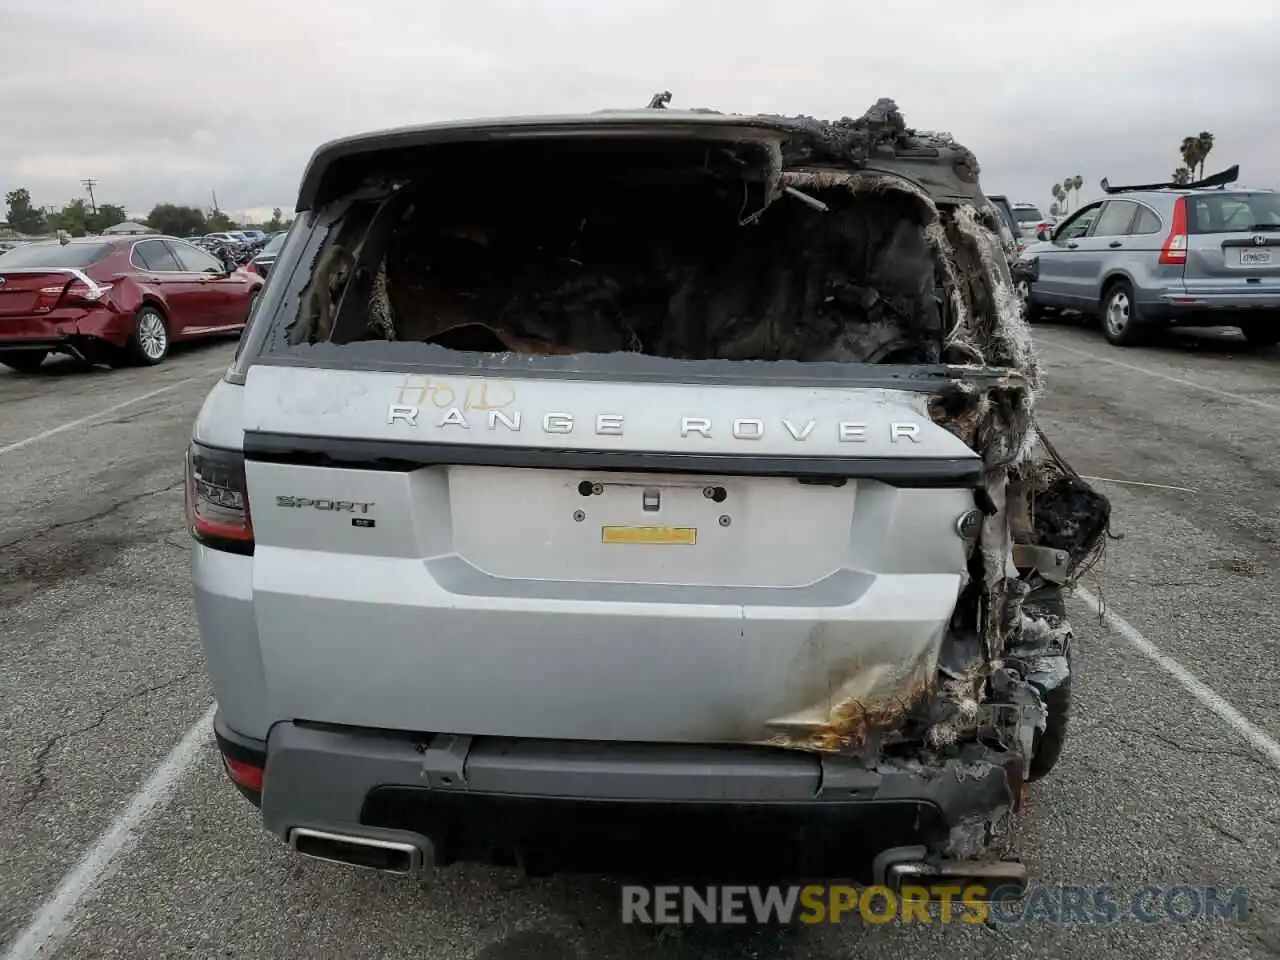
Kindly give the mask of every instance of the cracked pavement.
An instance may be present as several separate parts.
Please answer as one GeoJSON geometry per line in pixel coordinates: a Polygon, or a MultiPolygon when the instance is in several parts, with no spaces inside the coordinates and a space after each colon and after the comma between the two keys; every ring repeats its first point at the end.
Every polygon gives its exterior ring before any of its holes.
{"type": "MultiPolygon", "coordinates": [[[[1076,704],[1068,745],[1057,771],[1033,787],[1014,839],[1036,881],[1053,885],[1219,884],[1249,888],[1252,908],[1241,925],[879,926],[725,930],[644,928],[620,923],[617,882],[578,876],[520,882],[511,871],[458,867],[411,882],[300,860],[259,829],[254,812],[224,779],[211,742],[82,910],[54,957],[222,957],[639,958],[830,958],[869,955],[925,957],[1223,958],[1280,956],[1280,884],[1271,865],[1280,842],[1280,772],[1158,667],[1074,600],[1069,605],[1077,633],[1076,704]]],[[[210,702],[188,588],[180,486],[181,458],[190,423],[213,375],[0,456],[0,836],[0,943],[10,941],[210,702]]],[[[1117,351],[1093,332],[1063,324],[1035,328],[1048,375],[1040,414],[1052,440],[1084,475],[1197,490],[1098,483],[1114,501],[1116,540],[1087,588],[1273,738],[1280,738],[1274,639],[1280,635],[1280,415],[1166,378],[1180,378],[1280,407],[1280,351],[1250,353],[1222,337],[1191,338],[1153,348],[1117,351]],[[1143,375],[1080,354],[1147,368],[1163,377],[1143,375]]],[[[0,373],[0,447],[206,370],[230,358],[232,345],[217,344],[179,353],[157,370],[82,373],[60,363],[35,378],[0,373]]]]}

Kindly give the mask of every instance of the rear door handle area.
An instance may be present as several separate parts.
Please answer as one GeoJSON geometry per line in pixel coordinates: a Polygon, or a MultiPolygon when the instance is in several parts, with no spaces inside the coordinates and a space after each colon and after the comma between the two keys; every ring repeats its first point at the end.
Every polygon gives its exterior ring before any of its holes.
{"type": "Polygon", "coordinates": [[[1108,246],[1111,248],[1118,248],[1122,246],[1122,241],[1117,240],[1110,242],[1108,246]]]}
{"type": "Polygon", "coordinates": [[[1066,245],[1068,249],[1077,249],[1079,245],[1075,242],[1070,242],[1066,245]]]}

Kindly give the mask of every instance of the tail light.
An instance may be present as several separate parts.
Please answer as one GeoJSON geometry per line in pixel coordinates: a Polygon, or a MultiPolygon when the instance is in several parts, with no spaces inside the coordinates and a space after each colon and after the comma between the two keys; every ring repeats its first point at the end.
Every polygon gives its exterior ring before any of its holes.
{"type": "Polygon", "coordinates": [[[196,540],[212,548],[243,554],[252,554],[254,543],[243,455],[238,453],[192,444],[186,455],[185,507],[189,531],[196,540]]]}
{"type": "Polygon", "coordinates": [[[224,763],[228,774],[234,783],[247,790],[260,793],[263,789],[264,775],[263,767],[245,761],[224,756],[224,763]]]}
{"type": "Polygon", "coordinates": [[[247,746],[241,741],[229,739],[215,724],[214,731],[215,739],[222,758],[225,771],[232,782],[243,795],[256,805],[260,807],[265,777],[266,756],[265,752],[247,746]]]}
{"type": "Polygon", "coordinates": [[[1158,261],[1162,265],[1185,265],[1187,257],[1188,240],[1186,208],[1186,197],[1178,197],[1174,203],[1170,233],[1162,246],[1158,261]]]}
{"type": "Polygon", "coordinates": [[[112,284],[90,285],[79,279],[74,279],[69,284],[44,287],[40,289],[33,311],[39,313],[48,312],[60,305],[92,306],[101,302],[112,288],[112,284]]]}

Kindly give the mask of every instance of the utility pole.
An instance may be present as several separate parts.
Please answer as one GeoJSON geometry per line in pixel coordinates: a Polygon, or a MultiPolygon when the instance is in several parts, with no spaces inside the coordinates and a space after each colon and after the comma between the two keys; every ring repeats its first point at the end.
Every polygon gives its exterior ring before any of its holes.
{"type": "Polygon", "coordinates": [[[216,189],[211,190],[213,203],[213,213],[218,213],[219,211],[218,202],[216,196],[216,189]]]}
{"type": "Polygon", "coordinates": [[[97,214],[96,201],[94,195],[94,188],[97,184],[96,179],[90,177],[81,181],[88,193],[92,212],[95,216],[97,214]]]}

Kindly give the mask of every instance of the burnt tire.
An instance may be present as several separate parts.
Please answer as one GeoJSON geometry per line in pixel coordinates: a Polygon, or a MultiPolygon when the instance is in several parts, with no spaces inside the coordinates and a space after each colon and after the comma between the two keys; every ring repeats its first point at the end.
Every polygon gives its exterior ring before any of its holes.
{"type": "MultiPolygon", "coordinates": [[[[1066,742],[1071,703],[1071,674],[1073,670],[1073,643],[1069,641],[1066,646],[1065,655],[1068,666],[1068,678],[1054,689],[1039,691],[1046,708],[1046,725],[1043,731],[1036,730],[1033,739],[1033,751],[1027,780],[1035,781],[1047,776],[1057,764],[1066,742]]],[[[1024,606],[1030,613],[1043,613],[1066,619],[1065,602],[1060,588],[1052,586],[1033,591],[1024,602],[1024,606]]]]}
{"type": "Polygon", "coordinates": [[[23,373],[33,373],[39,368],[48,355],[48,351],[38,350],[32,351],[24,350],[22,351],[0,351],[0,364],[16,372],[23,373]]]}
{"type": "Polygon", "coordinates": [[[1099,317],[1102,332],[1107,341],[1118,346],[1133,346],[1148,340],[1149,330],[1142,317],[1131,285],[1126,280],[1117,280],[1108,285],[1101,299],[1099,317]]]}
{"type": "Polygon", "coordinates": [[[124,349],[124,355],[127,362],[132,365],[153,366],[162,363],[169,353],[170,342],[167,320],[162,312],[154,306],[144,305],[135,312],[133,330],[124,349]]]}

